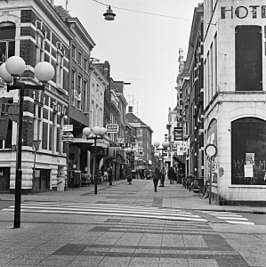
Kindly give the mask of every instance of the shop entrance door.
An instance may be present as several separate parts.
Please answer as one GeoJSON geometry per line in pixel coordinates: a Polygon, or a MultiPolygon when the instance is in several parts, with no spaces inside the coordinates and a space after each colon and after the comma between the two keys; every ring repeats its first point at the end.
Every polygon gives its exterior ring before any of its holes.
{"type": "Polygon", "coordinates": [[[36,192],[42,192],[46,191],[50,189],[50,170],[42,169],[36,169],[35,172],[35,176],[33,182],[33,191],[36,192]]]}
{"type": "Polygon", "coordinates": [[[4,168],[0,168],[0,191],[3,192],[8,192],[10,188],[10,168],[8,167],[2,167],[4,168]]]}

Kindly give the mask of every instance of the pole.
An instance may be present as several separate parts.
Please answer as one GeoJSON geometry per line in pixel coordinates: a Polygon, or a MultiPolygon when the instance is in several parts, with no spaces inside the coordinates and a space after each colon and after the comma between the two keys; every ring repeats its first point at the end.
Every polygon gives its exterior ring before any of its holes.
{"type": "Polygon", "coordinates": [[[67,155],[66,162],[66,166],[67,164],[66,168],[67,174],[65,179],[65,183],[64,190],[65,192],[68,188],[68,184],[70,180],[70,176],[69,171],[70,173],[69,164],[70,163],[69,156],[69,146],[70,146],[69,142],[66,142],[66,157],[67,155]]]}
{"type": "Polygon", "coordinates": [[[21,201],[21,187],[22,173],[21,164],[22,144],[22,133],[23,113],[23,108],[24,92],[23,88],[19,88],[19,122],[18,126],[17,145],[17,159],[16,168],[15,189],[15,200],[14,221],[14,228],[19,228],[20,226],[20,221],[21,201]]]}
{"type": "Polygon", "coordinates": [[[211,200],[212,188],[212,157],[210,157],[210,175],[209,190],[209,204],[211,204],[211,200]]]}
{"type": "Polygon", "coordinates": [[[95,136],[94,139],[94,149],[93,164],[93,173],[94,189],[94,193],[97,194],[97,175],[95,175],[96,168],[96,164],[97,150],[96,144],[97,140],[97,136],[95,136]]]}
{"type": "Polygon", "coordinates": [[[34,155],[34,161],[33,170],[33,174],[32,189],[32,194],[34,189],[35,188],[33,188],[35,176],[36,162],[37,147],[35,145],[34,150],[35,148],[34,155]]]}

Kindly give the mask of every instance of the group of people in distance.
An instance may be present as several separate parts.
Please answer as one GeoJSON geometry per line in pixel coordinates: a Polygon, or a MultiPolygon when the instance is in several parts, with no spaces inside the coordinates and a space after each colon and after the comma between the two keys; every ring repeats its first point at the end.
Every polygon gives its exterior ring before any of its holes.
{"type": "MultiPolygon", "coordinates": [[[[157,192],[157,188],[159,180],[160,180],[160,184],[159,187],[164,187],[164,185],[166,173],[165,167],[164,167],[161,169],[157,166],[154,171],[153,177],[154,191],[157,192]]],[[[175,171],[173,167],[169,167],[168,173],[168,177],[170,181],[170,184],[173,184],[176,179],[176,175],[175,171]]]]}

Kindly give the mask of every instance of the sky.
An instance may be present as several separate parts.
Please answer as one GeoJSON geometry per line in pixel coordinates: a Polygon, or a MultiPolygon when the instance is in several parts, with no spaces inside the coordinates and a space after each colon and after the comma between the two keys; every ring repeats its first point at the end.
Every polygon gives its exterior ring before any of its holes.
{"type": "Polygon", "coordinates": [[[193,0],[95,0],[54,0],[55,3],[66,7],[66,2],[68,2],[67,8],[71,16],[79,19],[96,44],[92,52],[91,56],[100,60],[100,62],[109,61],[111,68],[111,77],[117,81],[123,81],[131,84],[124,87],[124,95],[128,102],[129,106],[133,106],[133,113],[138,116],[141,120],[153,130],[152,138],[152,142],[158,141],[162,143],[167,132],[166,125],[168,122],[168,112],[169,108],[174,109],[176,105],[176,78],[178,74],[178,52],[180,48],[184,50],[185,58],[186,56],[190,31],[194,10],[197,5],[204,1],[193,0]],[[103,15],[108,8],[103,4],[110,5],[116,16],[114,21],[105,21],[103,15]],[[157,15],[151,15],[146,13],[159,14],[157,15]]]}

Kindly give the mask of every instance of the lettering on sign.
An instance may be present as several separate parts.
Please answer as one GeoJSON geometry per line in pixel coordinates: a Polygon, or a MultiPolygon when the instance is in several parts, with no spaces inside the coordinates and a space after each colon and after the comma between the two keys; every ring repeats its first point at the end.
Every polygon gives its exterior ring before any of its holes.
{"type": "Polygon", "coordinates": [[[119,129],[119,128],[118,124],[108,124],[106,125],[107,133],[118,133],[119,129]]]}
{"type": "Polygon", "coordinates": [[[263,18],[263,19],[266,18],[266,5],[251,5],[247,6],[241,6],[233,7],[234,6],[226,7],[225,6],[221,7],[221,19],[232,19],[235,17],[239,19],[252,18],[252,19],[263,18]]]}
{"type": "Polygon", "coordinates": [[[67,134],[63,134],[62,137],[62,141],[65,142],[69,143],[74,141],[74,137],[73,134],[69,133],[65,133],[67,134]]]}
{"type": "Polygon", "coordinates": [[[68,132],[69,130],[69,132],[73,131],[73,124],[65,124],[67,125],[63,125],[63,130],[64,132],[68,132]]]}

